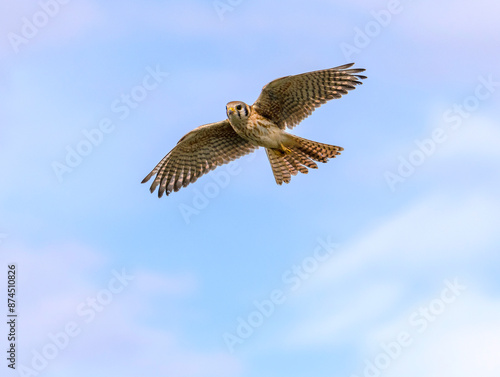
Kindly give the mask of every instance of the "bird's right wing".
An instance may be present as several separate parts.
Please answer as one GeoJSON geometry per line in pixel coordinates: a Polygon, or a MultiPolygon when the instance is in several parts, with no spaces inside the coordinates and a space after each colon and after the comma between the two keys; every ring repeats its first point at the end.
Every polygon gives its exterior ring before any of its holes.
{"type": "Polygon", "coordinates": [[[181,138],[177,144],[157,165],[144,179],[142,183],[147,182],[152,176],[156,175],[149,191],[153,192],[159,185],[158,196],[162,196],[165,191],[167,196],[173,191],[177,192],[180,188],[196,181],[199,177],[220,166],[236,159],[259,148],[238,135],[233,129],[227,119],[226,120],[201,126],[193,130],[181,138]]]}

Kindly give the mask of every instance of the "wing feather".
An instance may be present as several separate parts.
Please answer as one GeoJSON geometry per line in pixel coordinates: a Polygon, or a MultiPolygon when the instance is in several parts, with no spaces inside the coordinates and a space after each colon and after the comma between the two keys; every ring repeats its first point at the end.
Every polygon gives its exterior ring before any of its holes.
{"type": "Polygon", "coordinates": [[[282,129],[294,127],[307,117],[317,108],[331,99],[340,98],[358,85],[362,84],[361,80],[367,77],[357,74],[366,70],[357,68],[350,68],[355,63],[351,63],[333,68],[284,77],[272,81],[263,88],[259,97],[253,105],[253,109],[263,116],[273,121],[282,129]]]}
{"type": "Polygon", "coordinates": [[[161,197],[165,192],[167,196],[173,191],[175,192],[195,181],[201,176],[218,167],[254,151],[258,147],[240,136],[234,131],[227,119],[223,121],[204,125],[193,130],[180,139],[176,146],[170,151],[142,181],[143,184],[156,175],[150,189],[153,193],[158,186],[158,196],[161,197]]]}

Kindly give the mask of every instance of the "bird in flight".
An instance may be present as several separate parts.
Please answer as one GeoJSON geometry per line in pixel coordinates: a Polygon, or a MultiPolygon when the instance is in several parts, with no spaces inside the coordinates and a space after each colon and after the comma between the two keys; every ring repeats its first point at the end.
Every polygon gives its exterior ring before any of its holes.
{"type": "Polygon", "coordinates": [[[199,177],[220,166],[252,152],[261,147],[265,148],[277,184],[289,183],[292,175],[299,173],[308,173],[308,168],[317,169],[316,161],[326,163],[328,159],[340,154],[342,147],[325,144],[305,139],[285,132],[286,128],[292,129],[321,105],[332,99],[339,98],[357,85],[362,84],[361,80],[367,77],[357,74],[366,70],[359,68],[351,68],[353,63],[332,68],[279,78],[264,86],[260,95],[252,106],[240,101],[229,102],[226,106],[227,119],[217,122],[203,125],[191,131],[182,137],[177,144],[142,181],[143,184],[156,175],[149,190],[153,193],[158,186],[158,198],[169,194],[196,181],[199,177]]]}

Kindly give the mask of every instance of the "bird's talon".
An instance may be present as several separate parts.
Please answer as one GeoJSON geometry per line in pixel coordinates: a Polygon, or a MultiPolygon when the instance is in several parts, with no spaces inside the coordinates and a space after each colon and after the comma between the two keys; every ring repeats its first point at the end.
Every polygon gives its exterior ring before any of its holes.
{"type": "Polygon", "coordinates": [[[282,149],[283,154],[289,154],[293,151],[291,149],[287,147],[282,144],[280,144],[280,145],[282,149]]]}

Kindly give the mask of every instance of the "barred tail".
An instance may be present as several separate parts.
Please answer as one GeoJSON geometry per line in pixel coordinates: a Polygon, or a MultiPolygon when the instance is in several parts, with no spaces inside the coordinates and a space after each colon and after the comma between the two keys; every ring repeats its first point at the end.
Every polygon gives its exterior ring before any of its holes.
{"type": "Polygon", "coordinates": [[[284,144],[284,149],[272,149],[266,148],[266,152],[272,168],[276,183],[280,185],[284,182],[289,183],[291,179],[291,175],[295,175],[299,172],[306,174],[308,173],[308,168],[317,169],[318,167],[314,161],[326,163],[329,158],[333,158],[341,152],[344,148],[312,141],[292,135],[287,134],[287,140],[284,144]]]}

